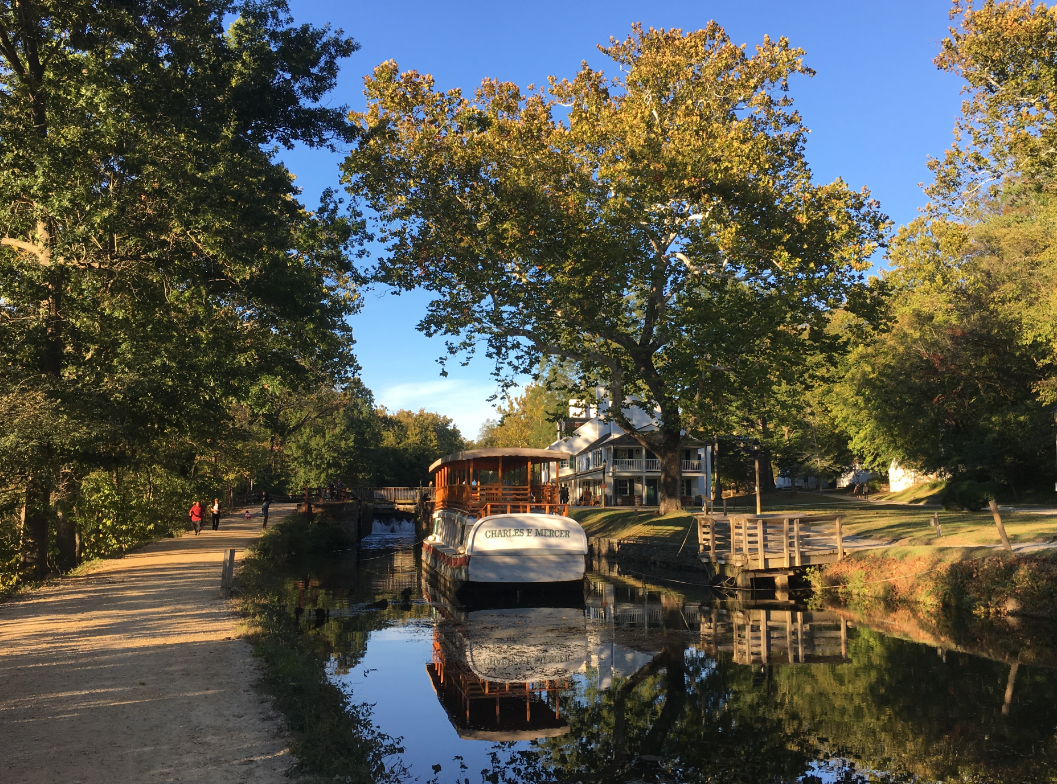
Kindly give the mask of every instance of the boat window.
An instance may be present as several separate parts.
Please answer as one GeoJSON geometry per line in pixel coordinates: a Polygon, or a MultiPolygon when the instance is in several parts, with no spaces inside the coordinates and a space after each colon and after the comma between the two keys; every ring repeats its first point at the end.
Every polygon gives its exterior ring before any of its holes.
{"type": "Polygon", "coordinates": [[[498,470],[475,470],[475,473],[478,483],[482,485],[498,484],[499,480],[498,470]]]}

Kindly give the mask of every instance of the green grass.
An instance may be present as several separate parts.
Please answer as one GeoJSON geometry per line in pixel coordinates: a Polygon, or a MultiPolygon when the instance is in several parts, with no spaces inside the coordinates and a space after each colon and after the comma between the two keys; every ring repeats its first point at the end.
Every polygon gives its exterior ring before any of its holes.
{"type": "Polygon", "coordinates": [[[910,487],[898,492],[874,494],[873,499],[880,501],[894,501],[904,503],[922,504],[927,502],[938,503],[940,494],[947,484],[945,480],[936,480],[910,487]]]}
{"type": "MultiPolygon", "coordinates": [[[[654,512],[630,509],[609,509],[587,508],[571,510],[571,516],[581,524],[589,537],[594,537],[618,539],[625,538],[644,538],[681,543],[686,535],[688,527],[695,528],[694,519],[691,514],[684,512],[658,516],[654,512]]],[[[689,540],[696,544],[696,534],[692,529],[689,540]]]]}
{"type": "Polygon", "coordinates": [[[989,548],[959,547],[943,548],[918,546],[886,548],[855,553],[840,562],[809,571],[809,579],[815,592],[814,601],[825,607],[833,602],[862,609],[892,610],[901,606],[911,606],[931,611],[958,608],[980,616],[1017,615],[1052,617],[1057,606],[1057,552],[1050,550],[1024,554],[989,548]]]}
{"type": "MultiPolygon", "coordinates": [[[[842,513],[844,517],[843,526],[846,533],[882,540],[890,540],[901,545],[960,546],[964,547],[996,545],[1000,542],[991,512],[947,512],[935,508],[923,509],[911,506],[887,505],[852,500],[846,497],[830,496],[825,499],[825,503],[783,504],[765,505],[765,513],[786,512],[828,514],[842,513]],[[930,523],[933,514],[938,514],[943,537],[938,537],[930,523]]],[[[1057,515],[1047,515],[1028,512],[1002,512],[1001,516],[1011,543],[1057,543],[1057,515]]]]}
{"type": "MultiPolygon", "coordinates": [[[[990,512],[946,512],[935,507],[923,508],[914,505],[887,504],[858,500],[845,493],[828,493],[822,496],[812,493],[798,493],[794,498],[784,492],[763,495],[764,514],[842,514],[845,533],[907,546],[982,547],[998,545],[1000,541],[990,512]],[[938,539],[929,521],[934,513],[938,513],[943,536],[938,539]]],[[[688,526],[693,526],[693,510],[660,516],[651,511],[620,508],[572,509],[572,515],[591,537],[616,538],[650,538],[662,541],[682,542],[688,526]]],[[[1011,543],[1057,543],[1057,515],[1022,512],[1002,512],[1002,519],[1011,543]]],[[[742,514],[755,512],[754,497],[728,498],[728,512],[742,514]]],[[[689,541],[696,544],[696,531],[691,530],[689,541]]]]}

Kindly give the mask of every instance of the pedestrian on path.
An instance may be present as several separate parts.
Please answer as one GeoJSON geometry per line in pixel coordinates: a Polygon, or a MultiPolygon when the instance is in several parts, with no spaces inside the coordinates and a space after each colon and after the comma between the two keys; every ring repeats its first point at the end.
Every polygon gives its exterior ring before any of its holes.
{"type": "Polygon", "coordinates": [[[200,534],[202,523],[202,514],[203,510],[201,504],[196,500],[190,509],[189,512],[190,519],[195,532],[196,536],[200,534]]]}
{"type": "Polygon", "coordinates": [[[220,508],[219,499],[215,498],[211,508],[212,520],[212,531],[219,531],[220,515],[220,508]]]}
{"type": "Polygon", "coordinates": [[[262,530],[267,528],[268,523],[269,509],[271,501],[270,494],[266,491],[262,495],[263,500],[262,509],[263,521],[262,530]]]}

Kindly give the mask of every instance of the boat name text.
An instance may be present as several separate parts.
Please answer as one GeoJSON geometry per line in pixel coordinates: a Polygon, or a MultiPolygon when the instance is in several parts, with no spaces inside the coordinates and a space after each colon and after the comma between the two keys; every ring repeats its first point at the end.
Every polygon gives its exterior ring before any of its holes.
{"type": "Polygon", "coordinates": [[[503,529],[489,529],[484,532],[485,539],[511,537],[533,537],[570,538],[570,531],[566,530],[540,529],[510,528],[503,529]]]}

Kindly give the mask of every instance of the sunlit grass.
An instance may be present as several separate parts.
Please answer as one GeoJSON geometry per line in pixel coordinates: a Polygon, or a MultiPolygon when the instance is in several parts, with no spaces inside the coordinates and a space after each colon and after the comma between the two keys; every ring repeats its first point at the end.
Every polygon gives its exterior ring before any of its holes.
{"type": "MultiPolygon", "coordinates": [[[[763,508],[764,514],[842,514],[844,533],[904,546],[945,547],[986,547],[1001,544],[990,512],[947,512],[935,507],[920,507],[882,504],[854,499],[846,494],[826,494],[798,493],[795,497],[783,492],[764,495],[763,508]],[[938,514],[942,533],[940,538],[930,523],[933,514],[938,514]]],[[[688,526],[692,529],[688,540],[696,544],[696,527],[690,510],[657,517],[654,510],[588,508],[573,510],[572,514],[584,527],[589,536],[608,538],[651,538],[663,541],[683,542],[688,526]]],[[[1009,511],[1000,513],[1007,533],[1012,544],[1041,543],[1057,543],[1057,515],[1009,511]]],[[[747,497],[728,499],[728,513],[755,513],[754,499],[747,497]]]]}

